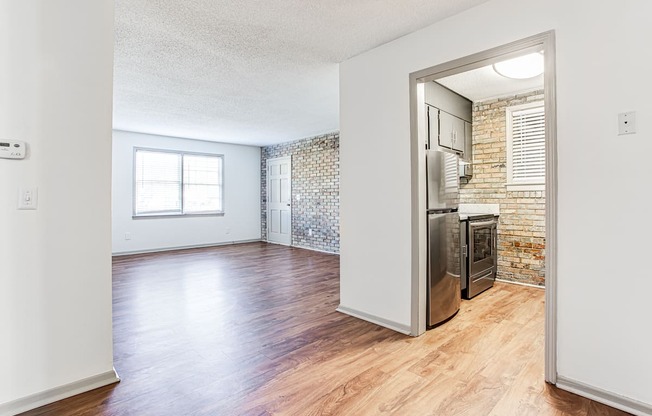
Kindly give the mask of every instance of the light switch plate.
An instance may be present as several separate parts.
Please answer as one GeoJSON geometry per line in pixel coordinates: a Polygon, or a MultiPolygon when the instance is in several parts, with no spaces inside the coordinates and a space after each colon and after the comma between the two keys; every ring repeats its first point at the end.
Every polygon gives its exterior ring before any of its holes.
{"type": "Polygon", "coordinates": [[[635,134],[636,132],[636,112],[633,111],[629,112],[620,113],[618,116],[619,131],[618,135],[635,134]]]}
{"type": "Polygon", "coordinates": [[[19,188],[18,195],[18,210],[36,210],[38,206],[38,188],[19,188]]]}

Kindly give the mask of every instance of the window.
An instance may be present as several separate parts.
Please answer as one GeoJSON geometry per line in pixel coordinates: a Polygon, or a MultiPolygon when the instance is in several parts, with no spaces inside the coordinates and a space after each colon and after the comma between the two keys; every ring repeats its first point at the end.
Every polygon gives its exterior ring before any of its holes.
{"type": "Polygon", "coordinates": [[[134,216],[184,215],[223,214],[223,156],[137,148],[135,152],[134,171],[134,216]]]}
{"type": "Polygon", "coordinates": [[[506,138],[507,142],[507,188],[514,190],[544,190],[545,178],[545,116],[543,103],[538,102],[507,108],[506,118],[507,124],[506,128],[507,132],[506,138]]]}

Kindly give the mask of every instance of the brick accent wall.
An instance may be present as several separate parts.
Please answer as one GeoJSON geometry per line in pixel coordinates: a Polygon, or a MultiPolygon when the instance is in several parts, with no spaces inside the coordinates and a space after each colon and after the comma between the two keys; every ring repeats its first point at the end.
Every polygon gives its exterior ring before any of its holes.
{"type": "Polygon", "coordinates": [[[266,164],[268,159],[287,156],[292,156],[292,206],[291,210],[292,222],[292,246],[339,253],[339,132],[325,135],[264,147],[261,153],[261,219],[263,240],[267,240],[267,220],[266,216],[267,180],[266,164]]]}
{"type": "Polygon", "coordinates": [[[473,177],[467,181],[462,178],[461,185],[460,203],[500,203],[500,215],[498,227],[498,257],[497,278],[543,286],[545,282],[545,191],[508,191],[505,186],[507,178],[506,159],[506,107],[530,102],[543,100],[543,90],[475,103],[473,107],[473,177]]]}

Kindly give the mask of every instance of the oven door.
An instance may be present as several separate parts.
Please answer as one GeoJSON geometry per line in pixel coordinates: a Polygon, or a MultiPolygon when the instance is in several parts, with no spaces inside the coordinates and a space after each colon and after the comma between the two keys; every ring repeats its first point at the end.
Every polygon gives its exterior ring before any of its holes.
{"type": "Polygon", "coordinates": [[[473,281],[495,272],[496,260],[496,246],[495,242],[496,234],[496,220],[487,221],[469,222],[469,272],[469,280],[473,281]]]}

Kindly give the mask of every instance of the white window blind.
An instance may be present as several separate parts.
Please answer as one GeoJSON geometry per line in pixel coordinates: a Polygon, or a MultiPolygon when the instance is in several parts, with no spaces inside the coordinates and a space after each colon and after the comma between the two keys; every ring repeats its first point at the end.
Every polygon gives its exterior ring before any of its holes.
{"type": "Polygon", "coordinates": [[[523,106],[507,109],[508,172],[508,184],[516,185],[521,184],[543,184],[545,180],[545,116],[543,104],[538,102],[535,106],[529,105],[523,109],[523,106]]]}
{"type": "Polygon", "coordinates": [[[135,153],[134,176],[134,216],[166,215],[213,214],[223,212],[223,157],[219,155],[209,155],[147,149],[136,149],[135,153]]]}

